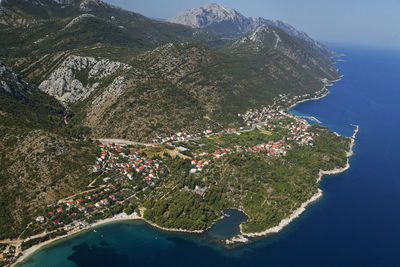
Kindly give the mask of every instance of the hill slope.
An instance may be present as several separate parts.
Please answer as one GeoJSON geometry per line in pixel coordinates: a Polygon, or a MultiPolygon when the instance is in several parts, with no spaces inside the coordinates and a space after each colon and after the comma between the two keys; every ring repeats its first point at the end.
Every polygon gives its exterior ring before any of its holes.
{"type": "Polygon", "coordinates": [[[43,208],[63,197],[86,187],[92,178],[90,169],[98,150],[88,143],[72,139],[68,134],[69,130],[63,126],[63,108],[54,98],[44,93],[37,88],[26,83],[8,67],[0,61],[0,189],[2,193],[0,197],[0,239],[18,236],[34,216],[38,216],[43,208]]]}
{"type": "MultiPolygon", "coordinates": [[[[53,204],[59,199],[87,189],[87,185],[97,177],[91,171],[98,150],[88,138],[122,138],[137,141],[146,141],[184,131],[197,133],[210,128],[214,130],[242,126],[246,123],[238,115],[273,103],[279,98],[294,100],[311,97],[325,86],[326,82],[338,78],[339,74],[332,64],[330,51],[316,48],[317,44],[306,40],[302,34],[280,24],[278,28],[260,20],[243,28],[239,24],[247,21],[236,12],[230,11],[238,25],[229,34],[237,35],[237,39],[226,40],[206,31],[224,26],[225,20],[196,29],[187,26],[153,20],[136,13],[120,9],[98,0],[5,0],[1,2],[0,21],[0,59],[5,61],[0,63],[0,189],[3,193],[0,200],[0,220],[2,237],[17,237],[31,220],[43,212],[46,205],[53,204]]],[[[190,160],[167,159],[171,163],[172,177],[183,179],[175,184],[189,184],[190,160]],[[173,169],[182,165],[186,173],[173,169]]],[[[215,170],[225,181],[230,174],[223,171],[224,167],[239,159],[233,158],[233,162],[222,162],[215,170]]],[[[174,193],[182,197],[193,196],[177,187],[174,193]]],[[[126,184],[126,177],[113,173],[126,184]]],[[[195,195],[196,201],[203,202],[203,197],[195,195]]],[[[208,225],[214,217],[210,217],[202,227],[208,225]]],[[[218,217],[218,209],[213,209],[213,216],[218,217]]],[[[341,140],[340,152],[347,142],[341,140]]],[[[342,162],[345,158],[344,153],[338,153],[342,162]]],[[[313,180],[311,194],[317,187],[313,180]]],[[[238,202],[242,195],[233,195],[238,202]]],[[[219,191],[214,191],[210,202],[219,191]]],[[[319,170],[314,165],[313,173],[319,170]]],[[[161,182],[169,185],[168,179],[161,182]]],[[[295,204],[299,204],[301,199],[296,199],[295,204]]],[[[140,180],[140,186],[147,185],[140,180]]]]}
{"type": "Polygon", "coordinates": [[[225,7],[219,4],[211,3],[199,8],[194,8],[184,11],[176,16],[169,19],[167,21],[192,27],[201,29],[230,38],[237,38],[254,31],[262,25],[267,25],[279,28],[290,36],[300,39],[321,56],[334,56],[336,53],[325,47],[320,43],[312,39],[304,32],[296,29],[289,24],[278,20],[271,20],[263,18],[246,17],[237,11],[233,9],[225,7]]]}

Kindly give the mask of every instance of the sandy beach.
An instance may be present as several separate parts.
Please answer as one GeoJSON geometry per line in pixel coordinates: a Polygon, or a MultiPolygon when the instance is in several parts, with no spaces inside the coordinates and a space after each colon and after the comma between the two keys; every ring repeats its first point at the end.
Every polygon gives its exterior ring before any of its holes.
{"type": "Polygon", "coordinates": [[[99,221],[81,229],[76,229],[69,232],[65,235],[56,237],[56,238],[40,243],[31,247],[27,249],[22,252],[22,256],[19,257],[16,262],[12,264],[12,266],[16,266],[21,263],[38,250],[43,247],[58,240],[70,237],[70,236],[83,232],[100,225],[119,221],[130,220],[143,219],[134,213],[130,215],[124,214],[126,213],[122,213],[110,218],[109,218],[99,221]]]}
{"type": "Polygon", "coordinates": [[[104,219],[90,225],[81,229],[76,229],[69,232],[65,235],[56,237],[56,238],[40,243],[29,248],[22,252],[22,256],[19,257],[16,262],[11,265],[13,266],[17,266],[36,252],[40,249],[58,240],[70,237],[74,235],[91,229],[101,225],[113,222],[127,221],[134,220],[142,220],[152,226],[164,231],[173,232],[182,232],[186,233],[199,234],[205,232],[201,230],[196,230],[192,231],[183,229],[169,228],[162,227],[143,218],[143,217],[138,216],[135,212],[130,215],[123,213],[117,215],[111,218],[104,219]]]}
{"type": "MultiPolygon", "coordinates": [[[[80,229],[75,229],[62,236],[60,236],[33,246],[22,252],[22,254],[12,266],[18,265],[41,248],[54,242],[61,239],[67,238],[71,236],[93,228],[100,225],[115,222],[129,220],[142,220],[152,226],[165,231],[174,232],[179,232],[200,234],[204,232],[203,230],[196,230],[192,231],[183,229],[161,227],[139,216],[135,213],[129,215],[122,213],[110,218],[104,219],[80,229]]],[[[243,233],[242,229],[242,225],[240,225],[240,230],[241,234],[238,236],[226,241],[227,244],[233,244],[238,242],[245,243],[249,241],[248,238],[253,237],[258,237],[268,235],[273,233],[277,233],[301,215],[305,210],[307,206],[322,197],[322,190],[318,188],[318,192],[305,202],[288,217],[282,220],[278,225],[265,230],[266,231],[255,233],[243,233]]],[[[317,182],[321,181],[323,175],[331,175],[343,172],[350,168],[349,159],[353,154],[353,149],[356,136],[359,130],[359,126],[357,124],[351,140],[349,151],[346,152],[347,158],[347,163],[345,167],[341,168],[336,168],[328,171],[320,170],[318,175],[317,182]]],[[[326,96],[329,92],[328,90],[324,95],[310,99],[305,99],[297,102],[288,109],[290,109],[300,103],[307,101],[311,101],[320,99],[326,96]]],[[[121,141],[121,140],[112,139],[102,140],[102,142],[121,141]]],[[[337,80],[331,82],[338,82],[342,77],[342,76],[337,80]]],[[[325,85],[323,89],[326,89],[325,85]]]]}

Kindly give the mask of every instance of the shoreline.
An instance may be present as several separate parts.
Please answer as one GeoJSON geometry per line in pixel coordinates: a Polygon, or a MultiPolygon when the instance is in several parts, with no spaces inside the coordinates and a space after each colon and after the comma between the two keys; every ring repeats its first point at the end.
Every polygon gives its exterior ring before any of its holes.
{"type": "Polygon", "coordinates": [[[326,88],[329,87],[333,86],[333,83],[341,81],[344,76],[345,75],[339,75],[341,76],[337,79],[335,80],[331,80],[330,79],[329,84],[325,84],[321,90],[319,91],[325,90],[327,90],[326,91],[323,95],[311,98],[305,99],[300,100],[295,103],[294,103],[288,107],[288,111],[289,110],[293,108],[297,105],[301,103],[309,101],[313,101],[321,99],[325,97],[330,93],[329,89],[326,88]]]}
{"type": "MultiPolygon", "coordinates": [[[[154,227],[167,232],[177,232],[195,234],[202,234],[211,227],[215,222],[211,226],[204,230],[190,230],[162,227],[139,216],[135,212],[130,215],[123,213],[121,213],[111,218],[104,219],[87,226],[81,229],[75,229],[65,235],[60,236],[35,245],[22,252],[22,255],[10,266],[18,266],[42,248],[56,241],[68,238],[74,235],[79,234],[101,225],[116,222],[136,220],[141,220],[154,227]]],[[[297,218],[305,211],[307,206],[321,198],[323,194],[322,190],[318,188],[318,192],[309,199],[301,204],[301,206],[292,213],[289,217],[282,219],[278,225],[267,229],[263,232],[251,233],[243,233],[242,228],[242,224],[240,224],[240,234],[237,236],[225,241],[226,244],[245,243],[249,242],[248,238],[265,236],[270,234],[279,232],[297,218]]],[[[318,175],[317,182],[321,181],[323,175],[329,175],[338,174],[345,171],[350,168],[349,159],[354,153],[353,150],[356,136],[359,130],[359,126],[355,125],[356,128],[352,137],[349,149],[346,153],[347,159],[347,163],[345,167],[341,168],[336,168],[326,171],[320,170],[318,175]]],[[[309,99],[304,99],[297,102],[290,106],[288,109],[289,110],[301,103],[308,101],[313,101],[318,100],[328,95],[331,92],[326,88],[332,86],[332,84],[324,85],[324,87],[320,90],[328,90],[323,95],[309,99]]],[[[339,79],[330,81],[330,83],[336,82],[342,79],[343,75],[341,75],[339,79]]],[[[224,216],[216,220],[217,221],[224,216]]]]}
{"type": "Polygon", "coordinates": [[[111,218],[107,218],[96,222],[85,227],[80,229],[76,229],[69,232],[66,235],[58,236],[54,238],[35,245],[29,248],[22,252],[22,254],[15,262],[10,265],[13,266],[19,266],[30,257],[41,249],[59,240],[66,239],[78,234],[91,230],[98,226],[116,222],[130,221],[137,220],[141,220],[155,228],[165,231],[170,232],[174,232],[194,234],[200,234],[205,232],[202,230],[189,230],[173,228],[168,228],[160,226],[154,223],[149,221],[142,217],[137,215],[135,212],[130,215],[123,213],[118,214],[111,218]]]}
{"type": "Polygon", "coordinates": [[[58,236],[54,238],[35,245],[23,251],[22,254],[11,266],[18,266],[39,250],[44,247],[54,242],[59,240],[68,238],[75,235],[82,233],[100,225],[115,222],[142,219],[134,213],[130,215],[124,214],[126,213],[122,213],[110,218],[104,219],[89,225],[81,229],[76,229],[69,232],[66,235],[58,236]]]}
{"type": "MultiPolygon", "coordinates": [[[[235,242],[248,242],[247,238],[267,236],[267,235],[280,232],[284,228],[297,218],[305,211],[307,206],[321,198],[324,192],[318,187],[318,192],[309,199],[301,204],[301,206],[292,213],[289,217],[282,219],[278,225],[267,229],[265,231],[252,233],[244,233],[242,230],[242,223],[240,226],[240,234],[238,238],[229,240],[229,245],[235,242]]],[[[342,168],[335,168],[331,170],[320,170],[317,179],[318,184],[324,175],[332,175],[342,173],[350,168],[350,157],[354,155],[353,148],[355,144],[355,140],[359,130],[359,125],[352,125],[356,127],[353,134],[350,138],[351,139],[349,149],[346,153],[347,161],[346,166],[342,168]]],[[[288,109],[289,110],[293,108],[297,105],[304,102],[309,101],[314,101],[322,98],[328,95],[331,92],[326,88],[327,86],[326,84],[322,90],[326,89],[328,91],[321,96],[308,99],[304,99],[297,102],[290,106],[288,109]]],[[[331,83],[340,81],[344,75],[341,75],[339,79],[329,82],[331,83]]]]}
{"type": "MultiPolygon", "coordinates": [[[[242,230],[242,223],[240,226],[240,236],[243,236],[244,238],[259,237],[266,236],[270,234],[277,233],[284,229],[288,225],[297,218],[305,211],[307,206],[321,198],[324,192],[318,187],[318,192],[305,202],[302,203],[300,207],[293,212],[289,217],[282,219],[278,225],[267,229],[265,231],[253,233],[244,233],[242,230]]],[[[351,156],[355,155],[353,149],[354,148],[356,136],[359,130],[359,126],[355,125],[355,129],[353,135],[349,138],[351,139],[349,149],[346,153],[347,158],[347,162],[345,167],[341,168],[335,168],[331,170],[323,171],[325,170],[320,170],[317,179],[318,184],[324,175],[332,175],[341,173],[349,169],[350,167],[349,161],[351,156]]],[[[246,242],[249,240],[243,241],[246,239],[238,239],[233,241],[242,242],[246,242]]]]}
{"type": "Polygon", "coordinates": [[[278,225],[267,229],[265,231],[252,233],[244,233],[242,230],[242,225],[240,225],[240,229],[241,233],[242,236],[251,238],[252,237],[260,237],[279,232],[297,218],[305,211],[307,206],[321,198],[323,194],[321,189],[318,188],[318,192],[305,202],[302,203],[300,207],[293,212],[289,217],[282,219],[278,225]]]}

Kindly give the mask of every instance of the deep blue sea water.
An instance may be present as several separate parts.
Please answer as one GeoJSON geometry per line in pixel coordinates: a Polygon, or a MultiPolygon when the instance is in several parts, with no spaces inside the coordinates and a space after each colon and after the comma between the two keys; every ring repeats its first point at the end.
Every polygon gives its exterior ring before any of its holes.
{"type": "Polygon", "coordinates": [[[322,199],[314,204],[299,218],[278,234],[257,240],[251,244],[228,250],[207,241],[201,236],[162,232],[139,221],[110,224],[97,227],[97,232],[89,231],[72,238],[61,241],[36,253],[25,266],[186,266],[352,266],[400,265],[400,105],[400,52],[358,47],[336,46],[335,50],[346,54],[345,61],[337,64],[344,78],[329,89],[331,93],[325,98],[300,104],[293,110],[299,114],[315,116],[332,130],[347,136],[351,136],[354,128],[349,124],[360,124],[360,131],[356,139],[355,154],[351,159],[351,168],[344,173],[324,178],[321,184],[324,194],[322,199]]]}

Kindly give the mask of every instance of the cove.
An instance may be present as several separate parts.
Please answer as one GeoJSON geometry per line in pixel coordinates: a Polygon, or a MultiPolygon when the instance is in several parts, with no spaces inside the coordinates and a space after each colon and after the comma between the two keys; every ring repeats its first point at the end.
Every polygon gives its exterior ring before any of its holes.
{"type": "Polygon", "coordinates": [[[259,238],[249,244],[228,250],[200,235],[164,232],[151,227],[140,221],[113,223],[97,227],[95,232],[89,231],[68,239],[62,240],[38,251],[22,266],[203,266],[364,266],[397,265],[400,261],[399,247],[400,233],[400,210],[397,205],[400,201],[400,137],[400,114],[399,110],[400,96],[399,74],[400,66],[400,52],[371,48],[352,46],[334,46],[336,51],[346,54],[345,61],[336,63],[344,78],[329,88],[330,94],[319,100],[302,103],[292,109],[306,116],[314,116],[332,130],[346,136],[352,135],[354,128],[351,124],[358,124],[360,128],[354,149],[355,154],[350,160],[351,168],[346,172],[336,175],[323,177],[320,187],[323,191],[323,197],[312,205],[297,219],[279,233],[267,237],[259,238]]]}

